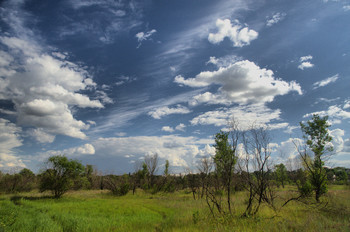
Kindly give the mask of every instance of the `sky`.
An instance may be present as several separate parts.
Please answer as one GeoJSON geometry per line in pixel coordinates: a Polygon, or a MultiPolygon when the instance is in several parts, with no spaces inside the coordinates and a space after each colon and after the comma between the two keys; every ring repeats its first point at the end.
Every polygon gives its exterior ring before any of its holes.
{"type": "Polygon", "coordinates": [[[26,167],[38,173],[45,167],[45,161],[51,156],[60,154],[93,166],[103,173],[118,173],[132,172],[145,156],[158,154],[160,169],[164,166],[165,160],[169,160],[172,172],[195,171],[198,160],[215,154],[214,135],[220,131],[227,129],[229,121],[234,118],[243,130],[253,124],[267,127],[271,136],[272,158],[275,163],[283,162],[296,156],[294,141],[301,138],[299,122],[310,120],[313,114],[328,115],[331,126],[329,132],[333,138],[334,154],[326,165],[332,167],[341,166],[350,168],[350,30],[350,1],[340,0],[253,0],[200,0],[153,1],[73,0],[52,1],[40,0],[3,0],[0,5],[0,170],[12,170],[26,167]]]}

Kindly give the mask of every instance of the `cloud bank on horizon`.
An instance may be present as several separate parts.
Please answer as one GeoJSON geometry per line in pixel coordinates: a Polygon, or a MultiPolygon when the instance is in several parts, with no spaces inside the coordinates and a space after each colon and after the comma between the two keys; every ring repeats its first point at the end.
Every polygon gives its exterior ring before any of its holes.
{"type": "Polygon", "coordinates": [[[228,123],[234,116],[244,130],[253,124],[266,126],[273,137],[274,157],[275,162],[283,162],[296,156],[293,141],[300,139],[299,122],[307,120],[315,113],[329,118],[336,154],[327,165],[350,167],[350,97],[348,91],[350,72],[349,65],[350,57],[349,34],[343,29],[350,18],[349,6],[346,1],[282,1],[275,3],[260,1],[204,1],[199,5],[192,1],[181,2],[107,1],[93,0],[89,1],[71,0],[47,3],[40,1],[23,0],[2,2],[0,9],[0,169],[7,170],[26,167],[38,172],[42,163],[48,156],[63,154],[80,160],[86,164],[91,164],[106,172],[124,173],[132,171],[134,163],[142,159],[145,155],[157,153],[162,161],[169,160],[174,172],[181,172],[189,168],[195,171],[199,159],[215,154],[213,135],[219,131],[227,129],[228,123]]]}

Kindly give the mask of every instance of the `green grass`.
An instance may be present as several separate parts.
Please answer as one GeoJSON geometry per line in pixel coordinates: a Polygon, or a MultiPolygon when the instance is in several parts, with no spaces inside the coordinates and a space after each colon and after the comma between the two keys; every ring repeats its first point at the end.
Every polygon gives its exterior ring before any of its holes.
{"type": "MultiPolygon", "coordinates": [[[[213,219],[209,214],[205,201],[192,199],[192,195],[181,192],[170,194],[157,194],[153,195],[138,191],[136,195],[129,194],[122,197],[115,197],[104,191],[84,191],[70,192],[64,195],[62,199],[53,199],[38,193],[30,193],[18,195],[1,195],[0,200],[0,231],[69,231],[279,231],[350,231],[350,190],[343,187],[336,186],[331,188],[324,200],[328,202],[328,206],[322,207],[308,206],[298,202],[292,202],[276,213],[264,204],[256,217],[246,218],[240,217],[244,210],[244,201],[247,195],[243,192],[236,193],[233,197],[234,216],[230,217],[213,219]]],[[[279,193],[283,195],[286,191],[280,189],[279,193]]]]}

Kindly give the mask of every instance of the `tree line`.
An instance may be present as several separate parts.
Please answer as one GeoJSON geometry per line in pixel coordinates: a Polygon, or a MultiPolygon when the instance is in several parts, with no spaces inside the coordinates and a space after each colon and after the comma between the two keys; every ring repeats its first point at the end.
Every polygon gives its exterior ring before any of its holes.
{"type": "Polygon", "coordinates": [[[304,139],[304,143],[294,143],[298,153],[300,168],[288,170],[284,163],[274,165],[271,156],[272,150],[270,137],[268,128],[253,125],[247,130],[242,130],[237,122],[232,120],[227,131],[221,131],[215,135],[215,156],[201,159],[197,166],[195,171],[180,175],[171,175],[169,161],[165,160],[164,169],[159,176],[159,158],[157,154],[145,156],[143,161],[135,164],[134,172],[122,175],[103,175],[91,165],[84,166],[77,160],[69,159],[65,156],[51,156],[46,162],[46,167],[40,174],[36,175],[29,169],[22,169],[19,173],[11,174],[0,173],[0,192],[11,193],[30,191],[38,188],[41,192],[50,191],[55,198],[59,198],[69,190],[88,189],[105,189],[110,190],[112,194],[119,196],[126,195],[130,190],[134,194],[140,189],[153,194],[159,192],[172,192],[180,190],[185,190],[193,195],[193,199],[204,199],[212,215],[221,215],[232,214],[236,191],[244,191],[247,195],[246,208],[242,215],[246,216],[255,215],[263,203],[276,210],[294,200],[303,200],[313,198],[315,202],[320,202],[320,198],[327,192],[328,183],[339,184],[347,184],[350,169],[340,168],[325,168],[324,162],[332,151],[330,144],[332,139],[328,132],[327,118],[314,115],[312,120],[300,124],[304,139]],[[276,202],[278,188],[283,188],[287,185],[292,185],[297,188],[277,206],[276,202]]]}

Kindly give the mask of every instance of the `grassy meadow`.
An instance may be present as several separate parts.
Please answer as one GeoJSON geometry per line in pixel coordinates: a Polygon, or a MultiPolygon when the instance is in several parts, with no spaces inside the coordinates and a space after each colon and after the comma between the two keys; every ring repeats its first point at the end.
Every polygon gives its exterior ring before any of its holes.
{"type": "MultiPolygon", "coordinates": [[[[244,211],[246,196],[244,192],[235,193],[234,199],[234,216],[213,218],[210,213],[204,199],[194,200],[191,193],[184,192],[149,194],[138,190],[134,196],[130,193],[121,197],[116,197],[106,191],[92,190],[67,192],[61,199],[53,199],[49,195],[33,192],[14,195],[0,195],[0,231],[89,231],[279,231],[350,231],[350,190],[348,186],[330,186],[330,190],[323,199],[324,202],[329,202],[321,207],[313,205],[306,205],[300,202],[292,202],[276,212],[264,205],[257,215],[251,218],[241,217],[244,211]]],[[[280,189],[280,196],[287,194],[287,189],[280,189]]]]}

